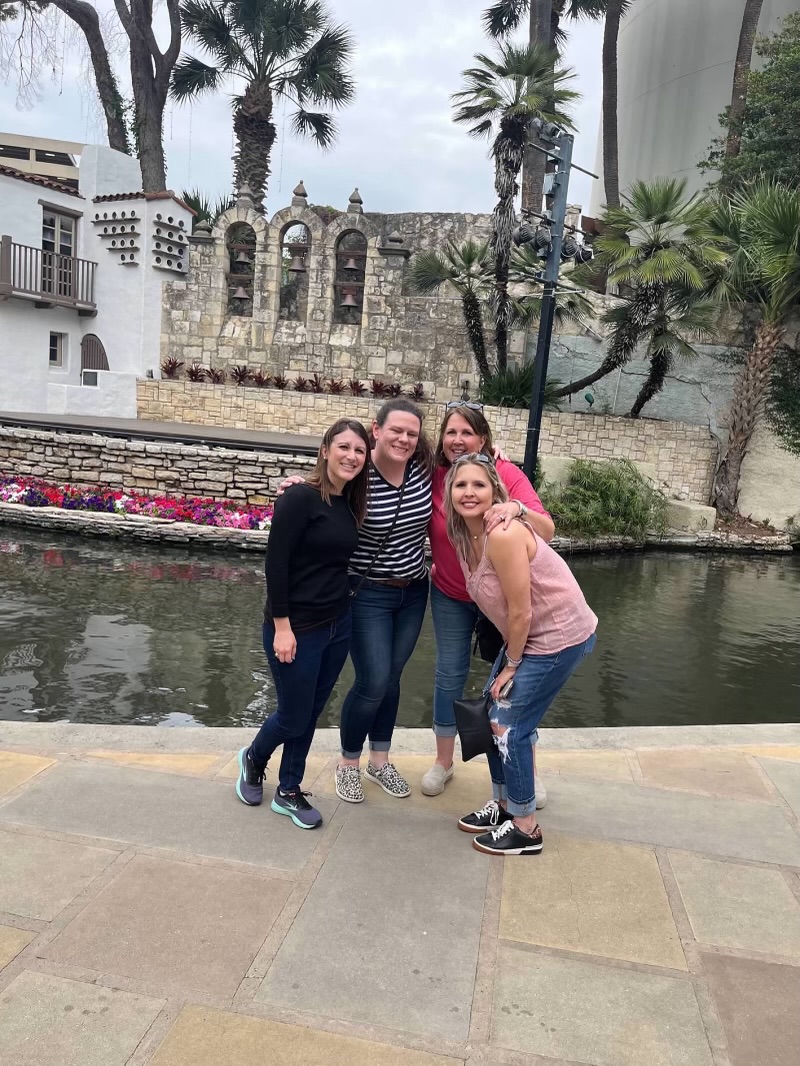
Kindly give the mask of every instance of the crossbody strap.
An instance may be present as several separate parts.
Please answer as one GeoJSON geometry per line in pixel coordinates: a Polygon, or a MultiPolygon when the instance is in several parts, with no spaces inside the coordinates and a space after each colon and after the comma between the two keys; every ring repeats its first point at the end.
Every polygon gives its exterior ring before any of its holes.
{"type": "Polygon", "coordinates": [[[380,554],[385,546],[395,527],[398,519],[402,504],[407,482],[410,475],[411,460],[406,467],[400,490],[397,506],[389,528],[384,536],[381,540],[373,556],[367,569],[355,589],[351,589],[351,597],[355,597],[372,571],[380,554]]]}

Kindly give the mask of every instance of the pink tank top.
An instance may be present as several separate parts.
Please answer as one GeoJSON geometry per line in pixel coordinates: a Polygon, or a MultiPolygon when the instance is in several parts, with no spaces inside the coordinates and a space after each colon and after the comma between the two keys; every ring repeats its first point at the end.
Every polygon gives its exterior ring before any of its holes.
{"type": "MultiPolygon", "coordinates": [[[[563,559],[531,529],[527,527],[536,540],[537,551],[530,563],[530,584],[532,615],[529,635],[523,652],[527,655],[550,655],[583,642],[596,631],[598,619],[589,607],[575,578],[563,559]]],[[[494,624],[506,640],[508,636],[508,605],[495,570],[483,549],[484,554],[476,570],[470,573],[466,564],[462,562],[469,595],[479,608],[494,624]]]]}

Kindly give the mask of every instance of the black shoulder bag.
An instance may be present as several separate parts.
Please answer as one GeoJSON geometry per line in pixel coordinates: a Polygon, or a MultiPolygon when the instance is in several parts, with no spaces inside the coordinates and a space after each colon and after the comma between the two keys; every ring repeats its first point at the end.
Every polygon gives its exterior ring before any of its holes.
{"type": "Polygon", "coordinates": [[[475,638],[472,651],[473,656],[477,652],[481,660],[491,663],[495,662],[505,644],[503,636],[493,623],[484,614],[479,614],[474,627],[475,638]]]}
{"type": "Polygon", "coordinates": [[[410,462],[406,466],[403,481],[400,488],[400,493],[397,506],[389,528],[377,548],[366,571],[355,588],[350,588],[350,595],[351,599],[355,597],[360,590],[372,571],[380,554],[392,533],[396,525],[402,505],[404,495],[407,481],[409,476],[410,462]]]}

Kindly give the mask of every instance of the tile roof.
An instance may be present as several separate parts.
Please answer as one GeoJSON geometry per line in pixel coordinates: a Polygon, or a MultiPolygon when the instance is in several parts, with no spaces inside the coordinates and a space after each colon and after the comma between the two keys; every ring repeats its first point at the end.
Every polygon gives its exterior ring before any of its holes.
{"type": "Polygon", "coordinates": [[[0,164],[0,176],[5,176],[38,185],[56,191],[83,199],[83,198],[78,190],[54,179],[42,175],[27,173],[1,163],[0,164]]]}
{"type": "Polygon", "coordinates": [[[144,199],[147,201],[168,199],[172,200],[195,216],[195,211],[172,191],[168,190],[160,192],[150,192],[146,193],[142,191],[100,195],[93,198],[93,203],[104,203],[144,199]]]}

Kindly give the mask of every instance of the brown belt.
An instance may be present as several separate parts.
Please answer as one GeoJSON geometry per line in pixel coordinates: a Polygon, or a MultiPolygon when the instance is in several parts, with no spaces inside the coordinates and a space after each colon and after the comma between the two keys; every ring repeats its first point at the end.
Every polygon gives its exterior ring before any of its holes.
{"type": "Polygon", "coordinates": [[[387,578],[367,578],[366,583],[378,584],[396,588],[406,588],[412,583],[411,579],[387,578]]]}

